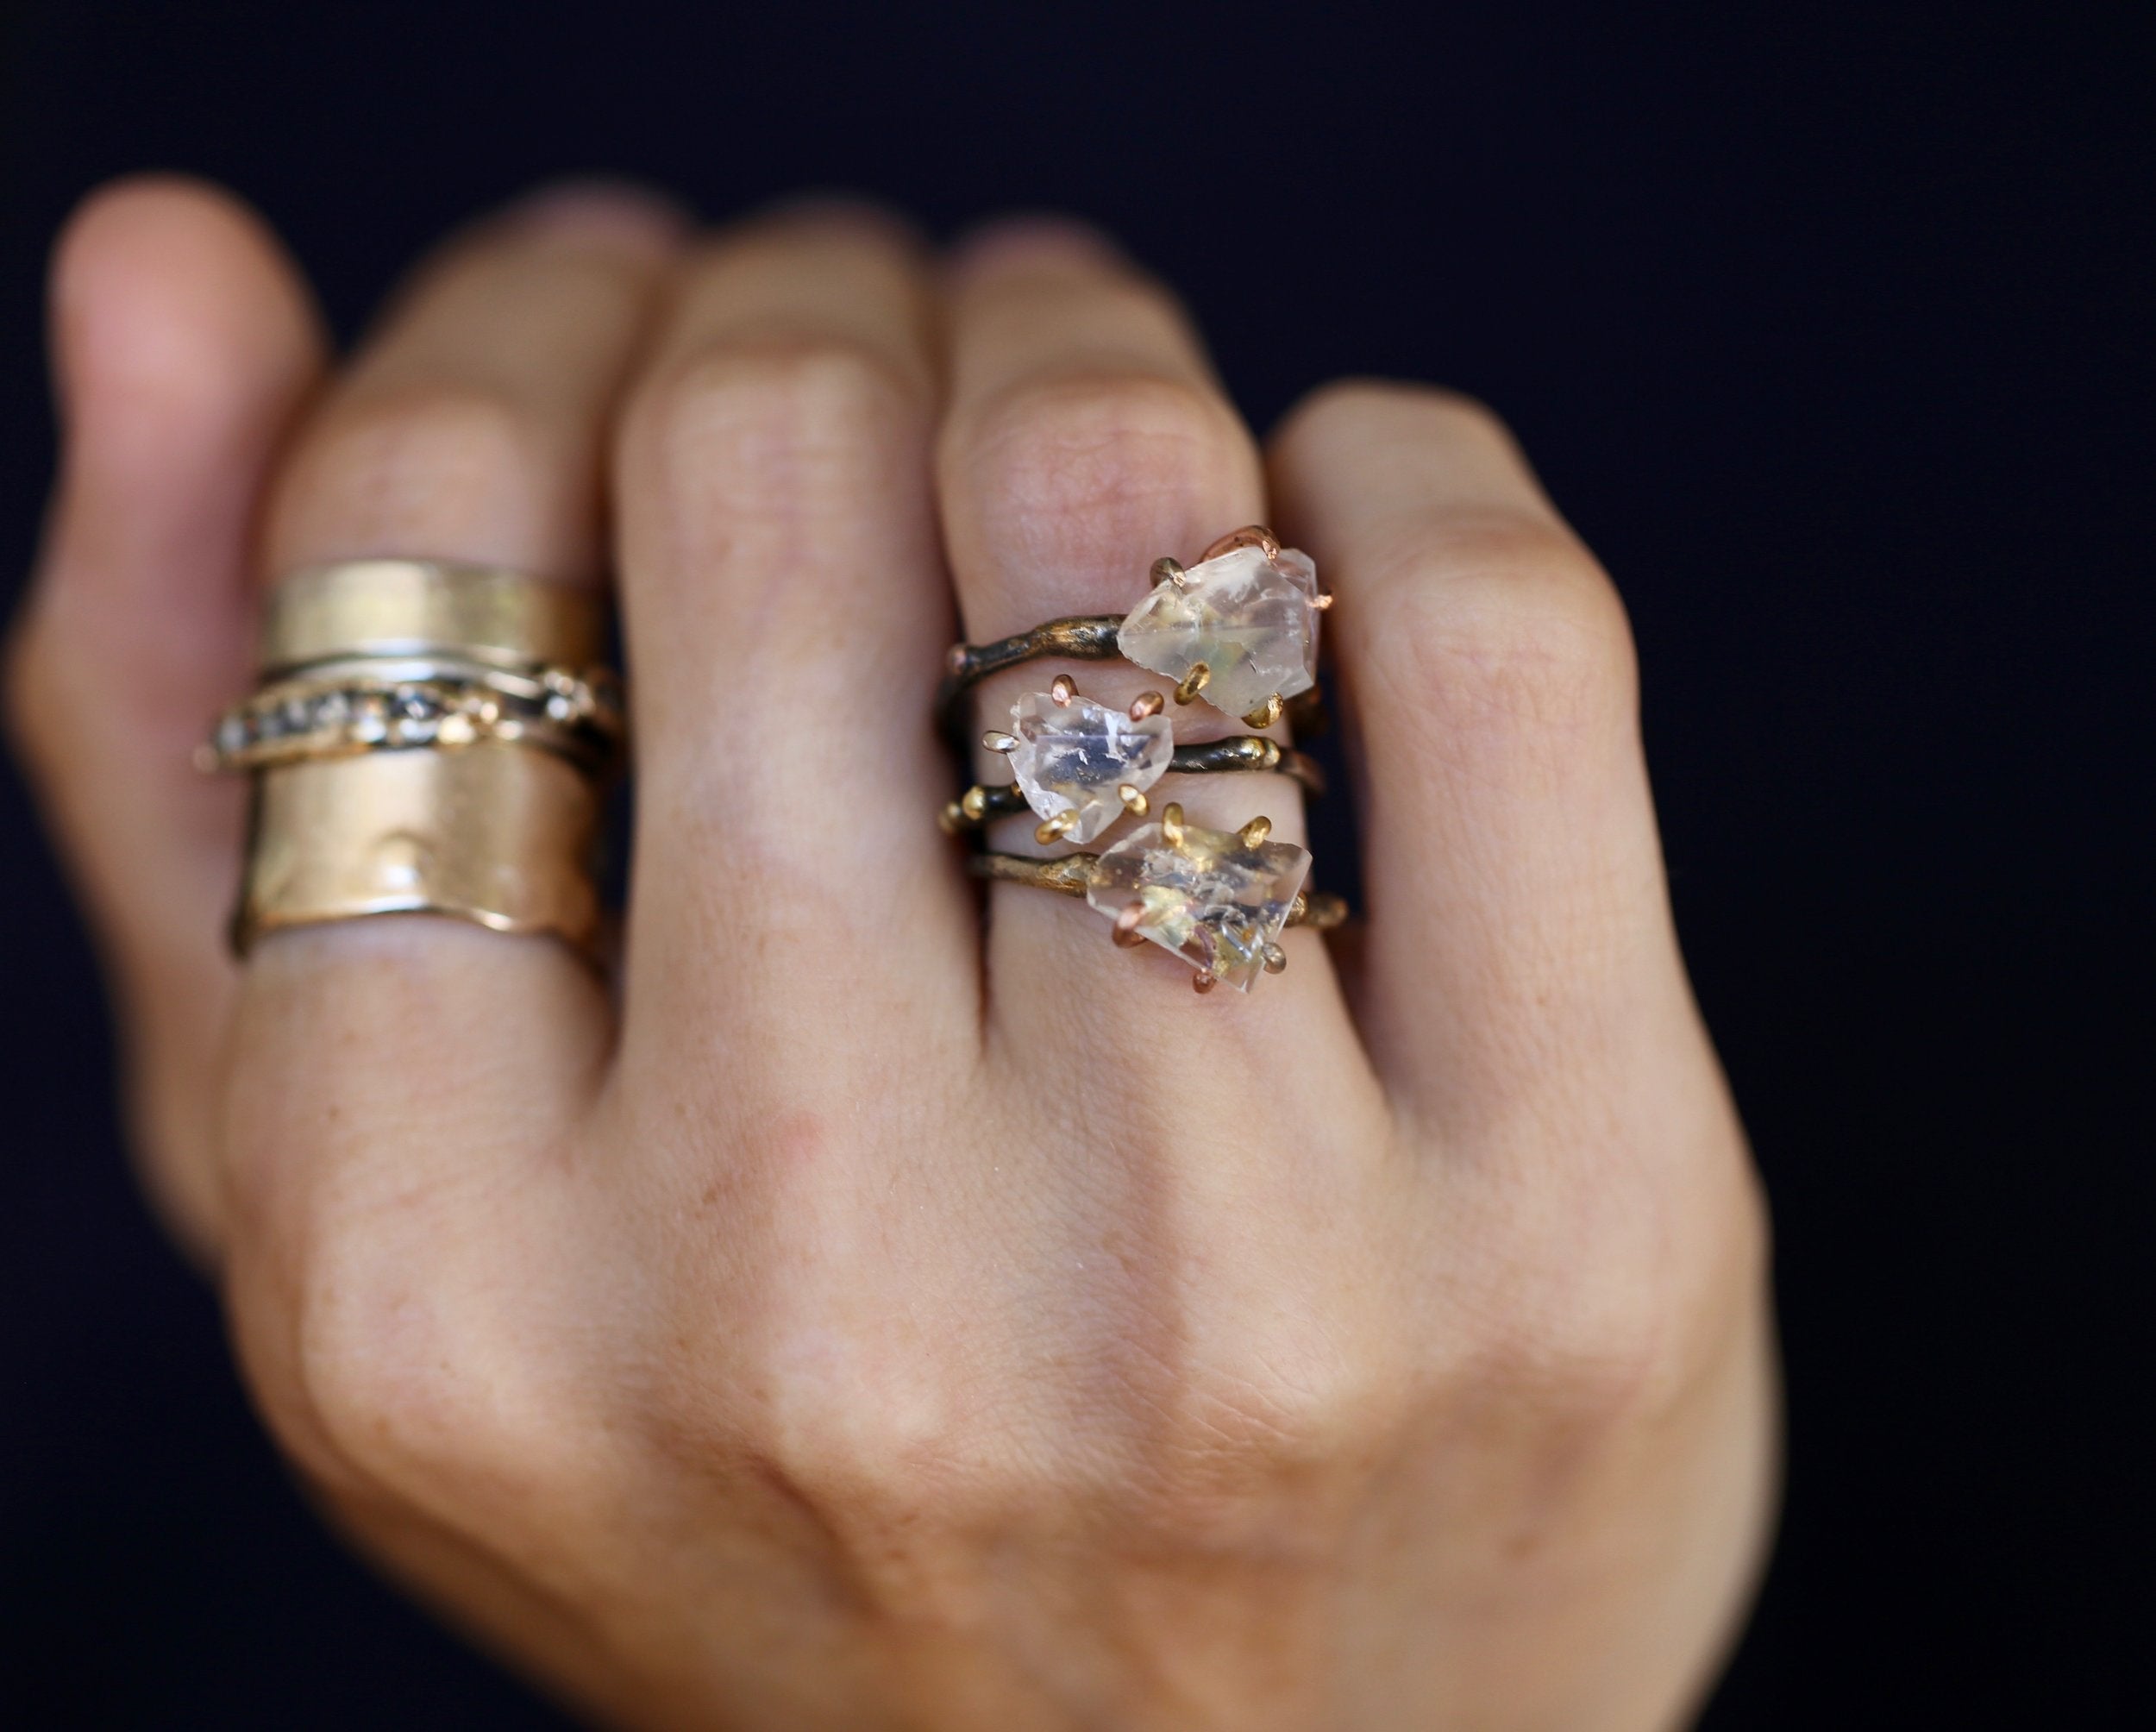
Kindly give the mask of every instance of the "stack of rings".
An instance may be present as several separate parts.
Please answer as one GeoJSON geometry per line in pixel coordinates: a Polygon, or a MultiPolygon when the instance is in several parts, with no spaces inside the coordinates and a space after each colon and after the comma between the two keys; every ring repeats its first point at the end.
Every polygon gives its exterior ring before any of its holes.
{"type": "MultiPolygon", "coordinates": [[[[1258,525],[1220,537],[1189,568],[1169,556],[1154,562],[1150,593],[1127,615],[1061,618],[990,644],[953,646],[937,700],[937,715],[953,741],[960,741],[965,696],[987,675],[1044,657],[1126,661],[1172,681],[1178,706],[1203,700],[1257,731],[1278,723],[1294,700],[1315,700],[1319,618],[1332,599],[1318,588],[1313,562],[1258,525]]],[[[1262,972],[1279,972],[1288,962],[1278,935],[1290,925],[1330,929],[1346,915],[1341,899],[1305,890],[1311,857],[1303,848],[1270,839],[1271,820],[1260,816],[1235,831],[1213,831],[1186,823],[1181,806],[1172,802],[1102,851],[1034,857],[981,850],[970,857],[975,875],[1079,895],[1111,920],[1114,942],[1128,947],[1151,941],[1190,963],[1198,992],[1224,982],[1246,992],[1262,972]]],[[[1030,811],[1040,819],[1033,833],[1040,845],[1089,843],[1123,819],[1152,816],[1151,789],[1165,774],[1282,772],[1313,795],[1323,793],[1323,777],[1311,758],[1258,733],[1178,746],[1163,693],[1147,692],[1121,711],[1084,698],[1067,673],[1012,705],[1011,730],[990,729],[981,744],[1008,758],[1014,780],[1006,785],[976,784],[943,808],[939,820],[948,834],[972,833],[994,819],[1030,811]]]]}
{"type": "Polygon", "coordinates": [[[198,757],[204,770],[250,773],[254,784],[248,858],[231,932],[242,955],[264,932],[382,913],[422,912],[459,917],[500,932],[554,933],[587,951],[599,931],[599,904],[592,859],[605,781],[620,761],[624,728],[618,683],[601,663],[605,618],[594,596],[514,573],[429,562],[379,559],[329,564],[296,574],[278,587],[266,621],[259,688],[219,719],[198,757]]]}

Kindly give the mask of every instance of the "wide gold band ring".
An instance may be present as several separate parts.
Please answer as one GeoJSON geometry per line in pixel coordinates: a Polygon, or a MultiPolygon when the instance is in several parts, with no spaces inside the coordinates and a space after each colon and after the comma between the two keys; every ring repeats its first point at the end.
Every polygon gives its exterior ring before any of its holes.
{"type": "Polygon", "coordinates": [[[247,860],[231,935],[241,955],[266,932],[396,913],[439,913],[505,932],[552,933],[588,951],[601,921],[593,866],[607,777],[619,758],[624,725],[617,682],[598,660],[605,642],[605,616],[593,594],[508,571],[431,562],[374,559],[316,568],[290,578],[273,597],[261,639],[262,686],[220,719],[201,756],[205,769],[250,773],[254,787],[247,860]]]}

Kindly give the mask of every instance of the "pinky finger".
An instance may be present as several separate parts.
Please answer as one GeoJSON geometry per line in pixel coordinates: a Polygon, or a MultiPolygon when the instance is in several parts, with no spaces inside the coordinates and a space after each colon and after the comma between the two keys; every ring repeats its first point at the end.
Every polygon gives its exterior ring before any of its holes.
{"type": "Polygon", "coordinates": [[[184,1243],[206,1257],[216,1246],[215,1182],[208,1150],[210,1089],[235,981],[222,947],[222,921],[237,876],[243,817],[240,790],[200,779],[190,757],[209,718],[246,685],[254,642],[248,554],[259,501],[277,444],[323,367],[323,343],[310,298],[294,268],[259,220],[225,193],[197,183],[160,177],[122,181],[96,192],[78,210],[57,244],[51,277],[52,347],[65,449],[45,545],[10,648],[6,688],[12,728],[107,963],[127,1047],[131,1113],[152,1193],[184,1243]]]}

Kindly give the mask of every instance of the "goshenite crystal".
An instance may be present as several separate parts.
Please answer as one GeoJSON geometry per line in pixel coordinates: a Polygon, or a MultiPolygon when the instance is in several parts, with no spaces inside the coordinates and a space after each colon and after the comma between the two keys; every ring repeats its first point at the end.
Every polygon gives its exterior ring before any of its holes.
{"type": "Polygon", "coordinates": [[[1181,683],[1200,662],[1209,670],[1202,696],[1215,706],[1238,717],[1257,709],[1275,694],[1288,699],[1315,684],[1319,631],[1318,589],[1313,562],[1299,549],[1284,549],[1269,559],[1260,547],[1245,545],[1188,568],[1180,584],[1163,580],[1125,620],[1119,631],[1118,646],[1125,658],[1181,683]]]}
{"type": "Polygon", "coordinates": [[[1134,721],[1127,713],[1077,696],[1060,706],[1049,693],[1025,694],[1012,707],[1013,731],[1018,744],[1008,755],[1012,775],[1031,808],[1045,820],[1069,812],[1073,820],[1063,839],[1083,844],[1104,831],[1125,810],[1119,791],[1126,784],[1143,793],[1166,771],[1173,755],[1172,723],[1164,713],[1134,721]]]}
{"type": "Polygon", "coordinates": [[[1238,990],[1247,991],[1263,967],[1265,946],[1282,932],[1308,871],[1311,856],[1298,845],[1269,840],[1252,845],[1237,833],[1182,825],[1179,844],[1170,845],[1162,824],[1151,822],[1100,854],[1087,894],[1091,907],[1113,919],[1135,902],[1142,907],[1135,931],[1238,990]]]}

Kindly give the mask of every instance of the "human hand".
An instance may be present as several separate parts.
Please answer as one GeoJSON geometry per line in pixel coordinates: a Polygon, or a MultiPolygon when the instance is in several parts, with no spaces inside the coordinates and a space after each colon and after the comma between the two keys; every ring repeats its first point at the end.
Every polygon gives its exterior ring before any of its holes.
{"type": "MultiPolygon", "coordinates": [[[[147,1180],[175,1231],[218,1275],[250,1387],[282,1444],[360,1547],[505,1657],[611,1721],[649,1726],[1645,1727],[1671,1723],[1703,1689],[1757,1566],[1771,1500],[1773,1382],[1758,1195],[1672,932],[1639,738],[1632,649],[1617,598],[1485,411],[1424,387],[1344,383],[1313,394],[1260,454],[1170,298],[1101,242],[1055,225],[1005,228],[941,263],[881,218],[797,210],[699,240],[629,194],[557,195],[454,238],[335,377],[297,273],[252,218],[205,189],[146,181],[94,198],[60,248],[53,322],[66,444],[61,488],[9,682],[16,726],[110,965],[147,1180]],[[276,933],[236,967],[221,944],[241,845],[241,800],[189,767],[204,719],[247,686],[258,577],[373,552],[479,561],[618,589],[634,681],[638,832],[622,970],[603,982],[560,945],[413,916],[276,933]],[[1364,942],[1287,934],[1292,967],[1249,995],[1194,996],[1171,959],[1116,950],[1088,908],[1012,885],[981,901],[932,820],[954,778],[925,717],[944,646],[1133,602],[1152,559],[1260,519],[1316,556],[1362,788],[1364,942]]],[[[1255,775],[1196,779],[1180,797],[1200,822],[1301,831],[1293,787],[1255,775]]],[[[1094,667],[1086,688],[1121,701],[1157,680],[1094,667]]],[[[984,719],[1045,675],[985,686],[984,719]]]]}

